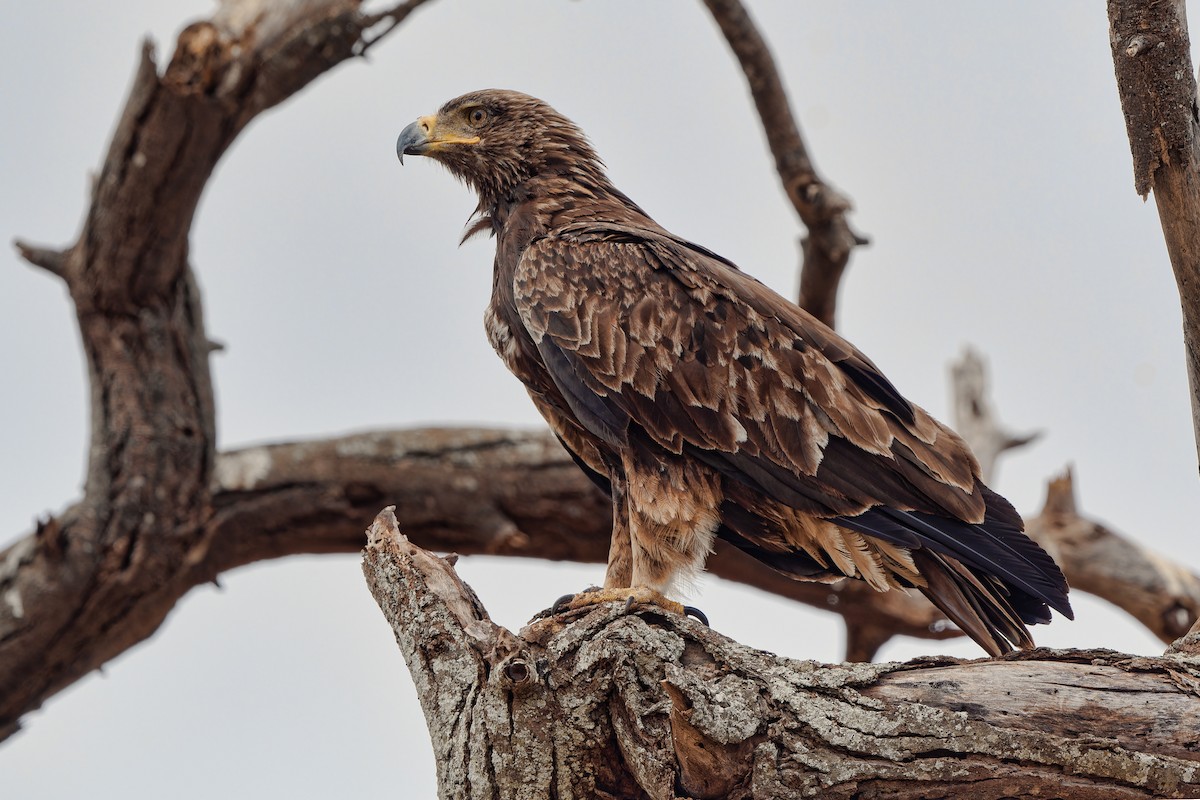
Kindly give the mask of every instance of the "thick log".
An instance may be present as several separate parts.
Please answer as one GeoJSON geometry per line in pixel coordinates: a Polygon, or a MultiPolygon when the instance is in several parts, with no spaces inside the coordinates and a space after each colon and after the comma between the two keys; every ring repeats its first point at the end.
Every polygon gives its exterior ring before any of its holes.
{"type": "Polygon", "coordinates": [[[475,594],[453,572],[453,563],[417,548],[400,533],[390,509],[380,513],[369,531],[363,573],[389,623],[416,682],[434,744],[441,798],[759,798],[887,796],[893,798],[974,797],[1140,798],[1193,796],[1200,791],[1200,658],[1183,653],[1140,659],[1106,651],[1036,651],[1013,658],[967,662],[946,659],[884,664],[825,665],[786,659],[739,645],[697,622],[655,609],[610,603],[561,617],[537,618],[516,635],[491,621],[475,594]]]}

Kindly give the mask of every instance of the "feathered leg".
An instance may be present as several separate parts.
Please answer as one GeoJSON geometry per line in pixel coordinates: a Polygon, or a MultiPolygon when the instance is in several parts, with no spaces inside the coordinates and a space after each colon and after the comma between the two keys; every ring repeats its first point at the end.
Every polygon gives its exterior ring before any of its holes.
{"type": "Polygon", "coordinates": [[[614,505],[613,530],[605,588],[559,599],[554,611],[573,610],[621,599],[628,605],[653,605],[675,613],[693,615],[707,623],[702,613],[669,599],[666,595],[681,581],[686,582],[700,570],[711,549],[719,521],[720,494],[717,479],[702,468],[684,462],[654,463],[648,468],[626,458],[622,476],[610,475],[614,505]]]}
{"type": "Polygon", "coordinates": [[[623,476],[611,476],[611,493],[613,504],[613,520],[608,563],[604,585],[605,589],[629,588],[632,584],[632,557],[631,536],[627,498],[626,483],[623,476]]]}

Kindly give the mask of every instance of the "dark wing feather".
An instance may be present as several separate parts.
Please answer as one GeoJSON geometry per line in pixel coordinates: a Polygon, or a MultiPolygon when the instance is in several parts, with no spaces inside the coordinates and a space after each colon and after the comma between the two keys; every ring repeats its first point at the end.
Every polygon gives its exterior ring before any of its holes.
{"type": "Polygon", "coordinates": [[[621,445],[612,428],[624,421],[670,452],[690,451],[729,476],[748,482],[778,501],[828,516],[855,514],[881,504],[982,522],[985,503],[975,488],[977,464],[959,438],[900,397],[863,355],[796,307],[725,264],[661,239],[608,241],[598,235],[573,240],[543,239],[529,246],[514,277],[514,300],[523,322],[562,394],[585,427],[615,446],[621,445]]]}
{"type": "Polygon", "coordinates": [[[599,229],[577,226],[531,244],[514,274],[514,299],[520,317],[560,390],[583,426],[619,450],[632,437],[651,441],[670,452],[686,454],[775,501],[893,543],[930,550],[1011,584],[1016,611],[1027,621],[1042,621],[1047,603],[1070,616],[1065,580],[1052,560],[1021,532],[1020,517],[978,480],[978,464],[960,438],[904,398],[865,355],[809,315],[718,257],[658,230],[611,226],[599,229]]]}
{"type": "Polygon", "coordinates": [[[1022,532],[1020,517],[1003,498],[981,485],[988,504],[988,513],[983,524],[972,524],[948,517],[882,507],[871,509],[861,515],[836,518],[836,522],[846,528],[900,544],[908,542],[915,536],[923,547],[954,558],[964,564],[1005,581],[1011,589],[1010,602],[1022,620],[1030,624],[1050,622],[1047,604],[1073,619],[1061,571],[1048,554],[1022,532]]]}
{"type": "Polygon", "coordinates": [[[955,559],[926,550],[912,552],[913,560],[928,584],[921,591],[965,632],[993,656],[999,656],[1011,651],[1011,643],[1023,648],[1033,647],[1033,643],[1009,601],[1006,590],[986,575],[978,575],[955,559]]]}

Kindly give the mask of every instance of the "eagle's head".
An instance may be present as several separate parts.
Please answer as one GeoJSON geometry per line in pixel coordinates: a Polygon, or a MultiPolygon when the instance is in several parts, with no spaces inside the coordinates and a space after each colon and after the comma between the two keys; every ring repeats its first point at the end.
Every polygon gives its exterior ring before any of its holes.
{"type": "Polygon", "coordinates": [[[542,101],[519,92],[492,89],[473,92],[449,101],[434,115],[421,117],[403,130],[397,141],[397,153],[402,163],[405,155],[428,156],[441,163],[478,193],[484,208],[513,194],[518,186],[538,176],[559,175],[593,185],[606,182],[602,164],[580,128],[542,101]]]}

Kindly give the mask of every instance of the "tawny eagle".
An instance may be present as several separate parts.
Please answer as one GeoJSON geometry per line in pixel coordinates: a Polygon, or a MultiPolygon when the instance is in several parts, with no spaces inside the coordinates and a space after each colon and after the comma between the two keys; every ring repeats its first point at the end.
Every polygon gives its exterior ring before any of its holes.
{"type": "Polygon", "coordinates": [[[841,336],[722,257],[665,230],[610,181],[599,158],[580,129],[541,100],[513,91],[487,90],[463,95],[406,127],[397,140],[397,154],[430,156],[477,192],[479,221],[467,232],[490,231],[496,239],[493,292],[484,320],[491,343],[575,460],[613,498],[613,533],[604,591],[592,599],[667,593],[678,579],[700,570],[717,536],[782,572],[801,580],[863,579],[878,590],[918,588],[991,655],[1033,645],[1025,624],[1049,622],[1049,606],[1071,618],[1066,581],[1054,561],[1023,533],[1023,521],[1008,502],[981,482],[977,460],[960,437],[902,396],[870,360],[841,336]]]}

